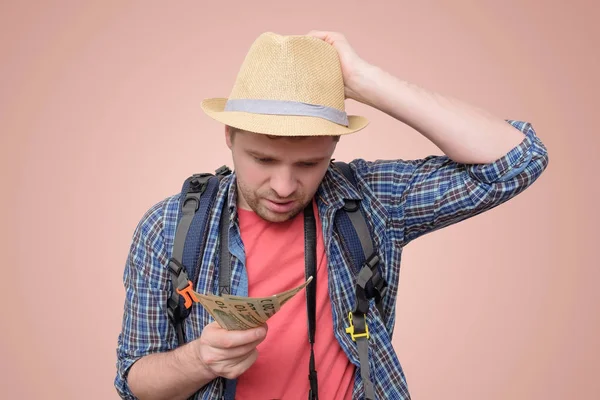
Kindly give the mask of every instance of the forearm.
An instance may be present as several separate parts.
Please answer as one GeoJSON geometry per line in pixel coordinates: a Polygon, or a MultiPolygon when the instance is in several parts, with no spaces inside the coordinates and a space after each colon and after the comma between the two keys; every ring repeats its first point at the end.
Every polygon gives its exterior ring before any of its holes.
{"type": "Polygon", "coordinates": [[[491,163],[504,155],[521,142],[524,138],[523,134],[500,118],[495,117],[487,112],[455,99],[431,92],[397,78],[377,67],[368,65],[363,71],[359,80],[360,101],[372,106],[410,126],[422,134],[442,150],[448,157],[457,162],[469,164],[491,163]]]}
{"type": "Polygon", "coordinates": [[[191,346],[187,344],[172,351],[152,354],[144,357],[134,363],[130,370],[127,381],[132,392],[141,400],[152,399],[186,399],[216,377],[206,369],[194,352],[191,346]]]}

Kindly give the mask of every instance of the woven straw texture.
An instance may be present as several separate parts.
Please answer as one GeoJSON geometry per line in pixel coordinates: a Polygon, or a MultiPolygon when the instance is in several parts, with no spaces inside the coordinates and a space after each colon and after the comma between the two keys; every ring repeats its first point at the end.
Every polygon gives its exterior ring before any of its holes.
{"type": "MultiPolygon", "coordinates": [[[[268,32],[259,36],[251,47],[242,64],[229,98],[234,99],[260,99],[293,101],[326,106],[345,111],[344,85],[339,58],[335,48],[320,39],[306,36],[283,36],[268,32]]],[[[218,121],[231,126],[248,131],[273,135],[292,136],[325,135],[342,135],[357,131],[369,124],[366,118],[358,116],[349,116],[349,126],[346,127],[318,117],[256,114],[236,111],[224,111],[227,98],[213,98],[202,101],[202,108],[206,114],[218,121]]]]}

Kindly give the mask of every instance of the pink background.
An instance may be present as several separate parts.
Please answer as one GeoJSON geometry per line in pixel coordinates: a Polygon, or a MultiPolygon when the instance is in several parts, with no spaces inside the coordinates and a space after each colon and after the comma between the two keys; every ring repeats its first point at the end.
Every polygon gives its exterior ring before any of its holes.
{"type": "MultiPolygon", "coordinates": [[[[199,105],[204,97],[227,96],[251,41],[265,30],[294,35],[314,29],[342,31],[362,57],[402,78],[481,106],[500,116],[531,121],[550,151],[550,166],[540,180],[518,198],[490,212],[422,238],[405,249],[395,342],[414,399],[597,399],[600,349],[599,270],[595,255],[598,248],[598,179],[595,169],[598,146],[599,7],[590,1],[551,2],[538,0],[480,1],[348,1],[130,2],[108,1],[1,2],[0,11],[0,161],[2,180],[0,245],[2,252],[0,359],[0,396],[9,399],[117,399],[113,386],[116,338],[119,333],[124,292],[121,277],[133,229],[148,206],[177,191],[186,175],[231,163],[220,125],[202,114],[199,105]]],[[[348,111],[365,115],[373,121],[366,130],[341,140],[335,158],[415,158],[440,151],[419,134],[375,110],[348,101],[348,111]]]]}

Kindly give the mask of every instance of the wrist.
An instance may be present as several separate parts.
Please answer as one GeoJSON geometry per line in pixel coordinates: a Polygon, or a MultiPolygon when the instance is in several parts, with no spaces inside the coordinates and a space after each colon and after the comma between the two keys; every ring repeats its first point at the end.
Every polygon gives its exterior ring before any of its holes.
{"type": "Polygon", "coordinates": [[[194,376],[202,386],[218,377],[218,375],[214,374],[210,368],[205,364],[201,356],[201,343],[199,338],[197,340],[190,342],[176,350],[178,362],[181,367],[186,369],[187,373],[194,376]]]}
{"type": "Polygon", "coordinates": [[[360,66],[356,70],[348,85],[347,85],[350,90],[352,99],[373,107],[377,108],[378,96],[378,89],[381,85],[381,81],[384,75],[384,71],[380,68],[376,66],[363,61],[361,61],[360,66]]]}

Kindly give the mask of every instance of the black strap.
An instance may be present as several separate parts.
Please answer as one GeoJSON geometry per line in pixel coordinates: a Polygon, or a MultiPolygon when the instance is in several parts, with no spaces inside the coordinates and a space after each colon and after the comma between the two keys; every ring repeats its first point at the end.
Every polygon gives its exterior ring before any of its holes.
{"type": "MultiPolygon", "coordinates": [[[[231,262],[228,241],[229,229],[229,224],[230,214],[227,199],[225,199],[220,219],[219,234],[220,247],[219,276],[219,295],[224,295],[231,294],[231,262]]],[[[236,379],[229,379],[223,378],[222,395],[222,400],[234,400],[237,383],[236,379]]]]}
{"type": "Polygon", "coordinates": [[[181,344],[185,343],[185,339],[181,314],[181,305],[179,301],[179,294],[176,290],[183,290],[187,285],[188,281],[188,277],[184,267],[176,259],[172,258],[169,262],[169,271],[172,277],[173,286],[171,295],[167,302],[167,312],[169,317],[175,328],[177,335],[178,343],[181,344]]]}
{"type": "Polygon", "coordinates": [[[231,268],[230,255],[228,243],[229,225],[230,214],[227,199],[225,199],[220,220],[220,253],[219,276],[219,294],[221,295],[230,294],[231,272],[231,268]]]}
{"type": "Polygon", "coordinates": [[[365,398],[368,400],[375,400],[375,394],[374,387],[370,377],[370,369],[368,357],[368,347],[369,333],[366,319],[369,307],[369,301],[366,296],[366,288],[367,282],[371,281],[373,276],[373,272],[369,265],[365,265],[361,270],[357,277],[355,290],[356,296],[356,302],[354,310],[349,313],[350,328],[346,331],[351,334],[352,339],[357,342],[357,348],[359,359],[361,376],[365,391],[365,398]]]}
{"type": "Polygon", "coordinates": [[[314,347],[316,328],[316,290],[317,286],[316,259],[316,225],[312,201],[304,208],[304,226],[305,248],[305,276],[307,280],[312,275],[312,281],[306,288],[307,309],[308,321],[308,332],[310,347],[309,375],[308,376],[310,385],[309,400],[318,400],[318,382],[317,373],[315,365],[314,347]]]}
{"type": "MultiPolygon", "coordinates": [[[[375,400],[375,391],[374,386],[370,378],[370,372],[368,356],[368,350],[369,346],[368,341],[369,339],[365,337],[360,337],[356,339],[360,365],[361,376],[365,391],[365,400],[375,400]]],[[[365,314],[355,316],[353,320],[355,329],[362,325],[362,326],[366,328],[365,314]]]]}

